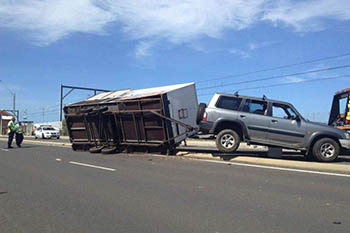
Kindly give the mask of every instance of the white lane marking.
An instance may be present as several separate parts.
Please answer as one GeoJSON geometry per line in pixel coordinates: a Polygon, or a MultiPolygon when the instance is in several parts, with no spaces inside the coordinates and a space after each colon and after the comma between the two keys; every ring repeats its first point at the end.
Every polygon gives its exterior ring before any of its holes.
{"type": "Polygon", "coordinates": [[[350,177],[350,174],[333,173],[327,172],[314,171],[310,170],[297,169],[289,168],[277,167],[261,165],[250,164],[242,163],[230,162],[211,160],[204,160],[200,159],[199,161],[202,161],[214,163],[228,164],[238,166],[252,167],[259,168],[269,169],[276,170],[287,171],[303,173],[315,174],[333,176],[346,177],[350,177]]]}
{"type": "Polygon", "coordinates": [[[79,165],[89,167],[101,169],[111,171],[115,171],[115,169],[104,167],[94,165],[82,163],[72,161],[68,162],[72,164],[79,165]]]}
{"type": "Polygon", "coordinates": [[[61,159],[57,158],[56,157],[56,161],[63,161],[61,159]]]}
{"type": "Polygon", "coordinates": [[[6,149],[1,149],[4,151],[8,152],[10,150],[6,149]]]}

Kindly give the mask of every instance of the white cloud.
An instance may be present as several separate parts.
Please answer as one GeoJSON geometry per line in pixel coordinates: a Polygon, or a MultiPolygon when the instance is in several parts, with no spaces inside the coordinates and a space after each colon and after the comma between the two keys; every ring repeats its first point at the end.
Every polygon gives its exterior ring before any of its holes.
{"type": "Polygon", "coordinates": [[[321,30],[324,25],[324,19],[342,20],[350,20],[350,5],[348,0],[318,0],[300,1],[278,0],[162,0],[155,1],[151,0],[50,0],[0,0],[0,27],[28,32],[32,40],[39,45],[47,45],[77,32],[82,33],[107,34],[106,26],[112,24],[118,24],[131,39],[143,41],[158,40],[165,40],[175,44],[190,43],[203,37],[220,38],[226,30],[241,30],[246,29],[261,21],[271,22],[277,26],[281,23],[290,26],[299,31],[321,30]]]}
{"type": "Polygon", "coordinates": [[[279,23],[283,23],[289,26],[293,27],[298,31],[316,31],[324,29],[325,25],[325,19],[339,20],[341,21],[350,20],[350,7],[349,0],[319,0],[299,1],[282,0],[278,1],[275,1],[274,5],[270,5],[270,8],[266,9],[263,18],[261,19],[271,21],[276,25],[279,23]]]}
{"type": "Polygon", "coordinates": [[[286,78],[289,82],[294,83],[302,82],[306,80],[306,79],[299,77],[295,77],[291,76],[293,77],[288,77],[286,78]]]}
{"type": "Polygon", "coordinates": [[[75,32],[90,33],[100,34],[104,33],[103,28],[105,25],[115,20],[115,18],[113,14],[99,7],[91,1],[87,0],[75,0],[71,1],[61,0],[44,1],[40,0],[33,0],[29,1],[23,0],[18,0],[14,1],[8,0],[0,0],[0,27],[10,28],[16,30],[22,30],[28,33],[33,42],[42,45],[46,45],[63,38],[75,32]]]}
{"type": "Polygon", "coordinates": [[[257,49],[269,47],[278,43],[280,42],[278,41],[265,41],[263,42],[252,42],[248,43],[248,49],[252,51],[256,50],[257,49]]]}
{"type": "Polygon", "coordinates": [[[248,3],[246,0],[184,0],[180,1],[172,0],[152,1],[148,0],[130,1],[121,0],[117,1],[113,0],[104,0],[105,6],[112,12],[114,12],[118,19],[123,25],[123,30],[133,38],[138,39],[158,37],[166,39],[173,43],[180,43],[187,42],[202,36],[206,36],[214,38],[219,38],[225,29],[231,29],[240,30],[249,26],[257,20],[257,17],[261,10],[264,0],[253,0],[248,3]]]}
{"type": "Polygon", "coordinates": [[[248,58],[249,56],[250,55],[246,52],[242,50],[235,49],[231,49],[227,51],[232,54],[237,55],[243,58],[248,58]]]}
{"type": "Polygon", "coordinates": [[[150,56],[152,55],[152,51],[151,50],[153,47],[155,43],[154,41],[141,41],[140,44],[139,42],[135,48],[135,57],[137,58],[141,58],[146,56],[150,56]]]}

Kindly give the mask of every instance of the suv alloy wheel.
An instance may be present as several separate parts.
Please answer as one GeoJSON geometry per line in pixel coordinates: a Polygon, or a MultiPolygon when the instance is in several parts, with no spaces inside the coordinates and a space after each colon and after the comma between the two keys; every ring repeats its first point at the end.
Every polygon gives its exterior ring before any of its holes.
{"type": "Polygon", "coordinates": [[[225,130],[220,131],[216,138],[216,145],[220,152],[231,153],[235,151],[236,151],[239,146],[240,142],[240,138],[238,134],[233,130],[229,129],[225,129],[225,130]]]}
{"type": "Polygon", "coordinates": [[[340,148],[337,142],[330,138],[322,138],[315,143],[312,149],[313,154],[318,161],[323,162],[330,162],[335,160],[338,156],[340,149],[340,148]]]}

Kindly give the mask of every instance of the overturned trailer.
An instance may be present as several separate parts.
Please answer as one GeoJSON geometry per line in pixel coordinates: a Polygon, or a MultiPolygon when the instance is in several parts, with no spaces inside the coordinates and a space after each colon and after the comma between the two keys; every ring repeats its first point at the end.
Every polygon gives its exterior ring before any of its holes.
{"type": "Polygon", "coordinates": [[[121,151],[125,149],[129,151],[142,149],[150,152],[155,151],[159,151],[163,153],[172,154],[177,146],[188,137],[196,133],[197,128],[196,119],[198,102],[194,83],[183,84],[136,90],[123,90],[119,91],[102,93],[86,100],[65,106],[64,111],[68,130],[73,150],[90,150],[90,152],[101,152],[108,153],[116,151],[121,151]]]}

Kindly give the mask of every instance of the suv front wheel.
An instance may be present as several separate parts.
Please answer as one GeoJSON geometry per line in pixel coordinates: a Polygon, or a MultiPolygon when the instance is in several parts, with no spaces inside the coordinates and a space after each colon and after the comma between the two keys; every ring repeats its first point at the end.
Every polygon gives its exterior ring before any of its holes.
{"type": "Polygon", "coordinates": [[[335,160],[338,156],[340,149],[340,148],[337,142],[330,138],[322,138],[315,143],[312,149],[313,154],[316,159],[321,162],[330,162],[335,160]]]}
{"type": "Polygon", "coordinates": [[[239,146],[240,142],[240,138],[238,134],[234,131],[230,129],[225,129],[227,130],[223,130],[217,135],[216,140],[216,145],[220,152],[231,153],[235,151],[236,151],[239,146]]]}

